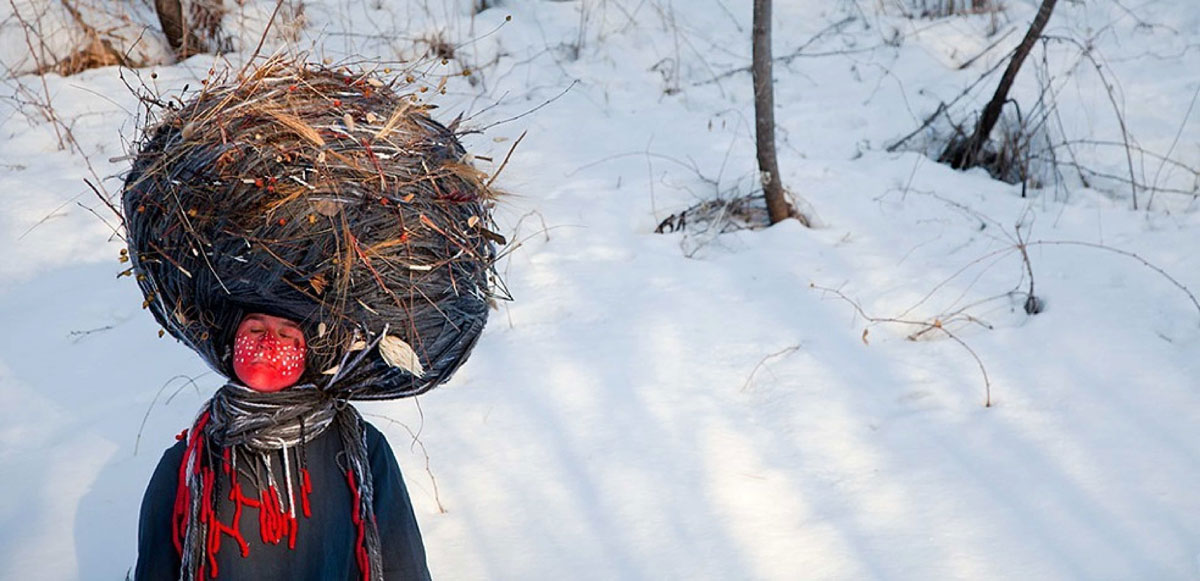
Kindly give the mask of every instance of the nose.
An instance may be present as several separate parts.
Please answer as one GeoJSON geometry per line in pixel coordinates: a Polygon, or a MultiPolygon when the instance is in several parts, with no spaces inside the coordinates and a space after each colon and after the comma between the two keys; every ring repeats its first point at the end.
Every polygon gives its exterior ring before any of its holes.
{"type": "Polygon", "coordinates": [[[277,349],[282,343],[282,338],[277,332],[270,329],[265,329],[263,333],[249,344],[259,351],[277,349]]]}
{"type": "Polygon", "coordinates": [[[280,339],[279,335],[275,332],[268,329],[263,335],[260,341],[260,345],[265,347],[278,345],[280,339]]]}

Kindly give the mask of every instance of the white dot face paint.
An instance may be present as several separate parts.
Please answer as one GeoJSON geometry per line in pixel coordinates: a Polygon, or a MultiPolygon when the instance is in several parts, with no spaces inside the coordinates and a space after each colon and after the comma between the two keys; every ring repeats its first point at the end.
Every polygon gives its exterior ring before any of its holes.
{"type": "Polygon", "coordinates": [[[240,324],[234,340],[234,372],[246,386],[258,391],[269,392],[279,391],[295,384],[303,373],[305,368],[306,346],[304,334],[294,322],[284,318],[255,313],[246,316],[240,324]]]}

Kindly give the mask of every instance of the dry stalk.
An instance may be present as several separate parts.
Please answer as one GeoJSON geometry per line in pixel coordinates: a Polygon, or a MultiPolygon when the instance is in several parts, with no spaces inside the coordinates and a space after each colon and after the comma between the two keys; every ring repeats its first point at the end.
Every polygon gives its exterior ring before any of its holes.
{"type": "Polygon", "coordinates": [[[522,140],[526,137],[527,131],[523,131],[510,148],[503,159],[499,167],[486,182],[484,185],[485,188],[489,188],[503,171],[507,165],[513,153],[522,140]]]}
{"type": "MultiPolygon", "coordinates": [[[[1148,212],[1150,210],[1154,200],[1157,189],[1159,177],[1165,165],[1169,162],[1174,162],[1170,158],[1171,153],[1174,151],[1181,137],[1185,127],[1192,113],[1197,101],[1200,96],[1200,86],[1198,86],[1180,123],[1176,134],[1171,144],[1166,153],[1161,157],[1160,162],[1153,179],[1151,193],[1146,207],[1148,212]]],[[[1200,182],[1200,173],[1190,167],[1184,166],[1184,168],[1192,172],[1195,179],[1194,182],[1200,182]]]]}
{"type": "Polygon", "coordinates": [[[1117,118],[1125,148],[1126,159],[1129,172],[1133,211],[1138,209],[1138,192],[1137,183],[1130,144],[1130,138],[1122,110],[1115,97],[1113,85],[1105,75],[1101,66],[1092,54],[1094,47],[1081,47],[1084,56],[1092,65],[1105,88],[1106,94],[1117,118]]]}
{"type": "Polygon", "coordinates": [[[785,356],[799,350],[801,345],[793,345],[762,357],[752,370],[742,385],[739,391],[745,392],[749,387],[755,375],[765,364],[768,360],[785,356]]]}
{"type": "Polygon", "coordinates": [[[239,78],[243,77],[252,65],[255,59],[259,56],[268,34],[277,17],[280,10],[285,0],[277,0],[276,4],[266,25],[258,40],[257,44],[254,50],[248,58],[244,66],[238,74],[239,78]]]}
{"type": "Polygon", "coordinates": [[[485,132],[494,127],[517,120],[534,113],[543,108],[553,103],[564,96],[580,82],[578,79],[572,81],[569,85],[556,95],[534,107],[517,115],[494,122],[480,129],[480,132],[485,132]]]}
{"type": "Polygon", "coordinates": [[[1078,241],[1038,240],[1023,244],[1026,246],[1076,246],[1103,250],[1133,259],[1160,275],[1186,295],[1200,315],[1200,302],[1190,289],[1160,267],[1150,262],[1138,254],[1116,248],[1103,244],[1078,241]]]}
{"type": "MultiPolygon", "coordinates": [[[[445,514],[447,511],[440,499],[440,493],[436,477],[431,468],[431,457],[425,445],[420,437],[421,428],[415,431],[406,424],[384,414],[364,414],[362,415],[384,420],[392,424],[400,426],[408,433],[412,441],[410,449],[414,446],[419,448],[424,460],[424,469],[430,480],[435,502],[437,506],[439,514],[445,514]]],[[[418,399],[413,397],[422,426],[424,422],[424,416],[418,399]]]]}
{"type": "Polygon", "coordinates": [[[162,384],[147,407],[140,424],[135,439],[135,444],[132,455],[136,456],[138,452],[142,435],[146,424],[153,409],[162,393],[176,380],[184,380],[182,384],[165,400],[164,405],[169,405],[176,395],[186,387],[190,386],[194,388],[198,396],[201,394],[200,389],[195,380],[208,374],[210,372],[205,372],[199,376],[193,377],[181,374],[171,377],[162,384]]]}
{"type": "Polygon", "coordinates": [[[109,41],[104,39],[99,31],[87,23],[78,9],[69,0],[60,0],[61,4],[67,11],[88,40],[86,45],[70,56],[56,64],[55,70],[65,76],[92,68],[114,65],[131,66],[127,56],[114,48],[109,41]]]}
{"type": "MultiPolygon", "coordinates": [[[[45,103],[39,107],[46,119],[50,121],[57,137],[59,149],[65,149],[64,137],[60,129],[60,123],[52,103],[51,94],[45,79],[45,72],[38,73],[45,97],[45,103]]],[[[22,27],[23,38],[31,56],[38,54],[33,45],[30,36],[34,29],[24,18],[13,0],[9,0],[9,4],[13,11],[14,16],[22,27]]],[[[46,64],[39,62],[37,68],[41,71],[46,64]]]]}
{"type": "MultiPolygon", "coordinates": [[[[926,333],[934,331],[942,333],[967,351],[979,368],[985,386],[985,407],[992,407],[991,392],[991,383],[985,366],[981,358],[969,345],[946,326],[950,321],[937,318],[928,321],[886,317],[875,317],[867,314],[860,304],[847,296],[839,290],[810,283],[810,288],[820,291],[829,293],[851,305],[859,315],[872,324],[889,323],[914,327],[918,329],[908,336],[908,340],[915,340],[926,333]]],[[[869,329],[864,329],[862,336],[864,343],[868,343],[867,337],[869,329]]],[[[967,320],[979,322],[968,316],[967,320]]]]}

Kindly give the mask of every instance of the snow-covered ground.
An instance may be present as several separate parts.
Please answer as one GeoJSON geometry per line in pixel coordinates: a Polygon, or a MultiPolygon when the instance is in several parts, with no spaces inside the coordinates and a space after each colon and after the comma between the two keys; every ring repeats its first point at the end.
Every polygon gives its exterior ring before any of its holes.
{"type": "MultiPolygon", "coordinates": [[[[956,172],[926,157],[927,132],[893,153],[886,149],[995,65],[1018,42],[1037,5],[1031,0],[1007,0],[1000,14],[910,20],[891,2],[777,0],[774,52],[797,57],[776,64],[780,162],[786,185],[814,208],[818,229],[791,222],[714,237],[699,231],[654,234],[660,221],[700,201],[754,192],[753,105],[748,66],[751,3],[726,0],[509,0],[473,16],[467,2],[308,2],[291,51],[403,70],[437,38],[455,47],[455,59],[418,64],[429,85],[450,74],[437,116],[486,131],[464,138],[473,152],[499,160],[526,134],[498,182],[507,192],[497,219],[516,247],[500,266],[515,301],[501,305],[469,363],[446,385],[418,399],[360,406],[392,441],[412,493],[435,578],[443,579],[1199,579],[1200,560],[1200,309],[1181,286],[1200,293],[1200,215],[1192,195],[1200,162],[1200,113],[1191,107],[1200,84],[1200,4],[1166,0],[1060,2],[1046,33],[1056,38],[1034,52],[1013,93],[1028,113],[1044,85],[1053,89],[1058,112],[1041,139],[1072,144],[1078,163],[1109,178],[1036,167],[1047,187],[1026,192],[976,171],[956,172]],[[1022,307],[1030,280],[1018,242],[1025,246],[1044,313],[1028,317],[1022,307]],[[1139,211],[1132,210],[1130,173],[1138,183],[1139,211]],[[945,323],[941,329],[884,320],[945,323]]],[[[4,80],[0,112],[0,462],[0,579],[122,579],[134,561],[140,494],[159,455],[221,381],[183,346],[161,338],[119,256],[112,216],[83,180],[117,193],[138,107],[125,81],[171,94],[245,58],[248,51],[223,60],[207,56],[138,71],[105,68],[44,80],[52,104],[82,152],[60,151],[57,131],[29,101],[46,96],[36,75],[4,80]]],[[[990,96],[997,72],[951,108],[962,122],[990,96]]],[[[240,24],[258,31],[273,2],[249,2],[240,24]]]]}

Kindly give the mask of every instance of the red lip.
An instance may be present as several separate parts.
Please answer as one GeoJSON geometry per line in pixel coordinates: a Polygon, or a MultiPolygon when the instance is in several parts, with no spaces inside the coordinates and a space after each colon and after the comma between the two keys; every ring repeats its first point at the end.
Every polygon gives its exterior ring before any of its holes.
{"type": "Polygon", "coordinates": [[[277,365],[261,357],[258,357],[245,364],[248,366],[260,366],[269,368],[278,371],[281,369],[277,365]]]}

